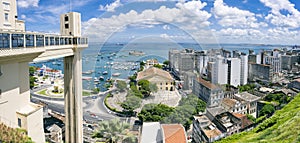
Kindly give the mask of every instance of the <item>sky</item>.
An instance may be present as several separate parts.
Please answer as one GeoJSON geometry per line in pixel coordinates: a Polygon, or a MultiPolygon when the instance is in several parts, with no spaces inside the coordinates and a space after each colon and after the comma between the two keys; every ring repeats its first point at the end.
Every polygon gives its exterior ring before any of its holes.
{"type": "Polygon", "coordinates": [[[65,13],[72,11],[81,13],[82,27],[82,32],[83,36],[87,36],[91,42],[126,42],[139,41],[139,39],[151,39],[151,37],[160,38],[182,43],[184,42],[209,43],[228,43],[269,44],[294,45],[300,45],[300,4],[299,0],[209,0],[189,1],[181,0],[177,1],[171,0],[17,0],[18,6],[18,18],[26,21],[26,30],[51,33],[59,33],[59,15],[65,13]]]}

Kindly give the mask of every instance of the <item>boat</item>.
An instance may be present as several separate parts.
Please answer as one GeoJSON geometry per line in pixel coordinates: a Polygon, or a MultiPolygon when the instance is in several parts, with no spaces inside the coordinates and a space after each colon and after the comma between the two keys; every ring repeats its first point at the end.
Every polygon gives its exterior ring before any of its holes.
{"type": "Polygon", "coordinates": [[[82,80],[91,80],[92,78],[93,77],[88,77],[82,76],[82,80]]]}
{"type": "Polygon", "coordinates": [[[99,82],[99,81],[95,76],[94,78],[94,82],[99,82]]]}
{"type": "Polygon", "coordinates": [[[101,76],[100,75],[99,80],[103,81],[105,79],[103,78],[105,77],[101,76]]]}
{"type": "Polygon", "coordinates": [[[146,54],[142,51],[138,51],[134,50],[133,51],[129,51],[129,55],[140,56],[142,56],[146,54]]]}
{"type": "Polygon", "coordinates": [[[105,71],[101,73],[104,75],[107,75],[108,73],[109,72],[105,71]]]}
{"type": "Polygon", "coordinates": [[[117,77],[121,75],[121,73],[116,73],[112,74],[112,76],[117,77]]]}

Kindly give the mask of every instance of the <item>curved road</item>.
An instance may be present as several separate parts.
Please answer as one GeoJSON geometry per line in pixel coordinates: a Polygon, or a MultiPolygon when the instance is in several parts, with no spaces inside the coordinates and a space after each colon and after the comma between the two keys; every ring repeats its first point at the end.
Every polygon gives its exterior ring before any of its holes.
{"type": "MultiPolygon", "coordinates": [[[[83,109],[83,115],[85,120],[87,120],[95,122],[103,120],[110,120],[116,118],[121,118],[119,119],[124,120],[127,118],[120,117],[110,113],[108,111],[104,104],[104,100],[105,98],[108,94],[108,92],[95,96],[87,97],[83,98],[83,102],[85,103],[83,109]]],[[[31,101],[35,103],[41,101],[47,104],[49,109],[50,109],[59,113],[65,114],[64,113],[64,100],[60,99],[55,99],[43,96],[38,95],[33,92],[37,91],[42,89],[37,89],[32,91],[31,92],[31,101]]],[[[110,91],[114,91],[116,89],[114,89],[110,91]]]]}

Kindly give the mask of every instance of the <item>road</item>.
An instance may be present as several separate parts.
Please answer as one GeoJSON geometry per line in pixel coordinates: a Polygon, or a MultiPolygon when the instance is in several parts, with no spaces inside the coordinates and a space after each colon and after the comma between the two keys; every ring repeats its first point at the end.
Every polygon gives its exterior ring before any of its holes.
{"type": "MultiPolygon", "coordinates": [[[[110,120],[116,118],[121,118],[119,119],[124,120],[127,118],[120,117],[116,115],[109,113],[106,108],[104,104],[104,100],[108,93],[106,92],[107,93],[100,94],[96,96],[86,97],[88,98],[83,98],[84,105],[86,105],[83,108],[83,118],[88,121],[95,122],[97,122],[103,120],[110,120]]],[[[52,99],[44,96],[40,96],[34,93],[35,92],[49,87],[49,85],[44,85],[46,86],[42,86],[31,91],[31,101],[35,103],[38,103],[40,100],[48,105],[48,109],[50,109],[56,112],[63,114],[65,113],[64,110],[64,100],[60,99],[59,100],[55,99],[52,99]]],[[[114,91],[115,89],[111,90],[114,91]]]]}

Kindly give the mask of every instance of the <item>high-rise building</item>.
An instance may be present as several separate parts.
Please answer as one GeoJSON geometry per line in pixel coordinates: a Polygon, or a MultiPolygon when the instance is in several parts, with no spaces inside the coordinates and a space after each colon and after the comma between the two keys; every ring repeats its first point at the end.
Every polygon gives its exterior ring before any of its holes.
{"type": "Polygon", "coordinates": [[[228,82],[227,83],[233,86],[238,87],[236,86],[240,85],[241,69],[241,60],[238,58],[229,58],[227,59],[228,69],[228,79],[227,77],[228,82]]]}
{"type": "Polygon", "coordinates": [[[240,57],[241,63],[241,68],[240,73],[241,71],[240,78],[240,85],[244,85],[248,83],[247,81],[248,77],[248,55],[244,54],[246,53],[241,53],[240,57]]]}
{"type": "Polygon", "coordinates": [[[208,65],[208,79],[214,84],[227,84],[228,68],[227,62],[226,64],[225,62],[225,58],[223,58],[223,57],[219,55],[210,59],[214,62],[209,62],[208,65]]]}

